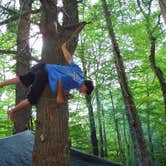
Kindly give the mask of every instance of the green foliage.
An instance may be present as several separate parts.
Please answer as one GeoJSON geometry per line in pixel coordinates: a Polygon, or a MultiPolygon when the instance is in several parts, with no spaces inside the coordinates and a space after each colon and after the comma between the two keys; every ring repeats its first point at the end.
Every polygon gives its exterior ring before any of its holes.
{"type": "MultiPolygon", "coordinates": [[[[109,9],[111,13],[111,19],[113,23],[116,36],[125,67],[127,77],[142,125],[150,156],[153,160],[154,165],[164,165],[166,153],[166,132],[165,128],[166,124],[163,99],[160,85],[158,80],[151,68],[149,60],[150,50],[150,45],[148,29],[156,39],[156,52],[155,61],[157,65],[161,70],[166,78],[165,72],[166,68],[166,59],[165,55],[166,49],[165,45],[166,37],[166,33],[163,24],[157,24],[160,9],[154,5],[150,14],[148,10],[149,1],[145,0],[140,3],[145,11],[146,16],[145,18],[134,0],[128,1],[117,1],[107,0],[109,9]]],[[[93,80],[96,88],[99,92],[99,99],[104,111],[104,116],[99,117],[97,111],[97,102],[95,96],[95,92],[92,96],[92,103],[96,125],[97,137],[100,148],[101,146],[99,136],[99,118],[101,118],[103,130],[103,124],[105,124],[107,145],[107,159],[126,163],[126,165],[134,165],[134,151],[127,119],[125,113],[125,108],[122,96],[114,61],[112,47],[105,21],[103,9],[100,1],[93,3],[86,0],[79,4],[80,21],[84,21],[91,22],[83,30],[80,35],[76,52],[74,59],[84,69],[85,77],[93,80]],[[121,147],[124,154],[121,154],[117,134],[117,125],[118,125],[121,147]]],[[[73,92],[75,97],[70,101],[69,106],[70,118],[69,120],[71,145],[74,147],[86,152],[92,153],[92,149],[90,137],[90,128],[88,111],[85,98],[77,93],[73,92]]],[[[1,97],[0,108],[0,138],[12,134],[12,123],[7,119],[6,110],[14,105],[14,87],[10,87],[0,90],[1,97]]],[[[15,71],[13,55],[2,54],[0,60],[0,81],[2,81],[10,76],[15,71]]],[[[9,24],[5,33],[0,34],[0,45],[1,49],[15,48],[16,39],[16,35],[13,30],[16,23],[14,22],[9,24]]],[[[33,20],[39,22],[39,15],[34,15],[33,20]]],[[[32,8],[37,9],[39,4],[35,4],[32,8]]],[[[1,19],[6,18],[1,16],[1,19]]]]}
{"type": "Polygon", "coordinates": [[[10,120],[6,118],[8,117],[4,116],[7,115],[3,113],[5,112],[0,111],[0,138],[1,138],[12,135],[12,124],[10,120]]]}
{"type": "MultiPolygon", "coordinates": [[[[163,100],[159,82],[152,70],[149,62],[150,48],[150,43],[147,31],[147,24],[145,19],[134,1],[127,2],[122,4],[120,1],[108,1],[108,4],[111,11],[111,17],[118,42],[125,66],[129,85],[131,89],[142,124],[146,141],[149,142],[149,133],[152,132],[152,142],[155,146],[153,154],[154,153],[155,162],[163,162],[164,158],[164,155],[156,155],[162,153],[156,146],[160,144],[157,140],[157,138],[160,140],[166,137],[161,137],[159,132],[163,132],[165,136],[166,132],[164,131],[165,125],[165,117],[163,100]],[[150,130],[146,127],[150,124],[150,130]],[[160,123],[156,120],[160,118],[160,123]]],[[[88,74],[91,79],[95,79],[96,86],[100,92],[100,102],[104,105],[105,111],[105,116],[104,121],[106,122],[108,147],[108,151],[110,159],[120,161],[116,151],[118,149],[116,133],[113,117],[114,112],[109,112],[112,108],[111,101],[108,90],[111,90],[114,102],[114,106],[116,111],[115,116],[121,130],[121,135],[122,139],[121,142],[125,142],[125,138],[129,144],[132,145],[130,137],[129,137],[127,121],[125,121],[126,127],[125,131],[127,132],[124,137],[124,124],[122,114],[124,114],[124,104],[121,95],[121,91],[118,83],[117,76],[114,65],[114,61],[112,58],[112,51],[105,23],[100,2],[89,8],[90,4],[85,4],[84,8],[89,9],[85,11],[80,10],[84,16],[84,20],[94,20],[82,33],[80,38],[81,42],[77,50],[78,54],[84,61],[88,74]],[[97,69],[95,65],[91,63],[99,63],[99,69],[97,69]],[[109,136],[110,130],[113,134],[112,137],[109,136]],[[84,52],[80,52],[81,48],[83,48],[84,52]]],[[[156,65],[161,68],[162,71],[165,71],[165,57],[163,56],[166,48],[165,45],[165,34],[161,25],[157,25],[157,21],[160,11],[155,9],[148,17],[149,21],[148,26],[149,29],[153,30],[153,34],[156,38],[156,65]]],[[[122,148],[125,149],[126,159],[126,163],[133,161],[134,164],[133,150],[133,146],[130,146],[129,152],[126,144],[124,143],[122,148]],[[130,153],[130,156],[127,154],[130,153]]],[[[146,10],[149,2],[146,0],[144,9],[146,10]]],[[[97,132],[98,130],[98,123],[97,126],[97,132]]]]}

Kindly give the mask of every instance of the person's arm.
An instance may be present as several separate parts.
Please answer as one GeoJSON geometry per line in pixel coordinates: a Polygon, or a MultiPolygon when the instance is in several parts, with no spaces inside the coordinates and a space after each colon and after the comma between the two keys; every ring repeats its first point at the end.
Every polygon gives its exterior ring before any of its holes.
{"type": "Polygon", "coordinates": [[[66,43],[63,43],[61,49],[62,47],[62,51],[65,58],[68,64],[71,64],[72,60],[72,57],[70,53],[66,47],[66,43]]]}
{"type": "Polygon", "coordinates": [[[58,104],[63,104],[64,103],[63,94],[63,89],[61,80],[58,80],[57,94],[57,99],[56,99],[58,104]]]}

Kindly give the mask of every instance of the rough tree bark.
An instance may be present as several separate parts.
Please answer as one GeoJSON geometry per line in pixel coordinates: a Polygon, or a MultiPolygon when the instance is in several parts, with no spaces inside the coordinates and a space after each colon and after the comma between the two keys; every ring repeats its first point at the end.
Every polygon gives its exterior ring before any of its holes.
{"type": "MultiPolygon", "coordinates": [[[[56,102],[56,94],[52,94],[50,90],[49,86],[47,86],[42,95],[37,105],[37,115],[36,126],[35,143],[33,153],[33,166],[69,166],[69,142],[68,135],[69,137],[68,131],[69,133],[68,126],[68,102],[65,96],[65,104],[59,106],[56,102]]],[[[61,46],[64,41],[68,40],[72,33],[79,27],[83,28],[83,24],[78,24],[78,19],[77,2],[74,0],[63,0],[63,9],[65,12],[63,22],[63,26],[59,26],[58,22],[57,1],[55,0],[41,0],[41,5],[42,3],[41,10],[42,14],[41,15],[41,31],[43,35],[43,40],[42,59],[44,63],[66,64],[61,50],[61,46]],[[70,25],[76,25],[74,26],[68,26],[70,25]]],[[[71,54],[74,52],[76,46],[78,33],[81,29],[80,28],[73,40],[71,40],[69,45],[71,54]]],[[[68,92],[64,92],[65,95],[68,92]]]]}
{"type": "MultiPolygon", "coordinates": [[[[18,24],[17,41],[17,45],[16,64],[16,74],[19,75],[24,73],[28,71],[30,66],[29,62],[31,57],[29,45],[29,41],[30,23],[30,11],[28,15],[23,15],[23,13],[24,13],[31,10],[31,8],[32,0],[20,0],[20,16],[18,24]]],[[[29,123],[31,112],[31,106],[27,107],[21,111],[20,111],[15,114],[14,129],[14,133],[17,133],[30,128],[29,123]]],[[[22,84],[16,86],[16,104],[17,104],[22,100],[25,98],[27,91],[27,87],[26,89],[22,84]]]]}
{"type": "Polygon", "coordinates": [[[121,88],[124,101],[126,108],[127,112],[128,111],[131,116],[133,123],[132,121],[132,126],[135,130],[136,138],[138,142],[140,151],[141,153],[142,161],[144,166],[150,166],[151,164],[148,158],[147,149],[146,150],[146,145],[143,134],[141,123],[139,119],[134,101],[131,93],[130,88],[128,85],[127,79],[125,71],[124,66],[122,59],[117,41],[115,35],[109,11],[107,5],[106,0],[102,0],[103,9],[105,14],[106,21],[110,37],[112,42],[113,48],[113,54],[114,56],[116,69],[118,74],[119,81],[121,88]]]}

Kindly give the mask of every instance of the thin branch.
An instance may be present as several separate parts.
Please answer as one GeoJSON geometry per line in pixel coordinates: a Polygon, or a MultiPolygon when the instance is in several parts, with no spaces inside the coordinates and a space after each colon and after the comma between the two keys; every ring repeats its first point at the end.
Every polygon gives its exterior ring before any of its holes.
{"type": "MultiPolygon", "coordinates": [[[[11,17],[10,18],[5,20],[1,22],[0,21],[0,26],[6,24],[10,23],[11,22],[19,19],[20,15],[16,15],[11,17]]],[[[35,14],[40,12],[41,10],[42,9],[37,9],[35,10],[29,11],[22,14],[22,16],[25,16],[31,13],[31,14],[35,14]]]]}
{"type": "Polygon", "coordinates": [[[1,5],[0,4],[0,8],[8,12],[9,13],[17,14],[19,13],[11,9],[5,7],[1,5]]]}
{"type": "MultiPolygon", "coordinates": [[[[82,22],[80,23],[74,25],[74,26],[77,25],[78,26],[75,31],[74,31],[70,37],[67,42],[68,44],[71,40],[72,42],[72,39],[76,38],[79,33],[84,27],[84,26],[88,24],[87,22],[82,22]]],[[[73,26],[70,26],[70,28],[73,27],[73,26]]]]}
{"type": "MultiPolygon", "coordinates": [[[[13,50],[0,50],[0,54],[17,54],[17,51],[13,50]]],[[[37,62],[39,62],[41,61],[36,58],[31,56],[30,55],[29,59],[37,62]]],[[[14,59],[17,59],[18,56],[14,56],[14,59]]],[[[19,57],[25,57],[20,55],[19,55],[19,57]]]]}
{"type": "Polygon", "coordinates": [[[150,0],[148,8],[149,13],[148,11],[149,16],[151,12],[151,8],[152,2],[154,0],[150,0]]]}
{"type": "Polygon", "coordinates": [[[145,18],[147,18],[146,14],[143,9],[141,5],[141,4],[140,0],[137,0],[138,7],[139,7],[141,11],[145,18]]]}
{"type": "Polygon", "coordinates": [[[16,54],[17,52],[18,51],[10,50],[0,50],[0,54],[16,54]]]}
{"type": "MultiPolygon", "coordinates": [[[[40,62],[42,61],[40,60],[39,60],[36,58],[32,56],[30,56],[27,58],[31,61],[34,61],[39,63],[40,62]]],[[[20,56],[15,56],[14,59],[18,60],[20,58],[24,59],[25,57],[22,55],[18,55],[20,56]]]]}

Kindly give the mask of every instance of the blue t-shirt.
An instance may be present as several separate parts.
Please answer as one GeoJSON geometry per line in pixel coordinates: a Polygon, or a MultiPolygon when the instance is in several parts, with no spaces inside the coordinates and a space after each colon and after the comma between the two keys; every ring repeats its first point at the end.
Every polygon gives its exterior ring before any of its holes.
{"type": "Polygon", "coordinates": [[[63,88],[68,90],[78,88],[82,85],[84,80],[83,79],[83,75],[81,70],[79,66],[77,65],[72,61],[70,65],[66,66],[51,64],[46,64],[46,68],[48,72],[48,78],[50,87],[53,92],[55,92],[57,90],[58,80],[61,80],[63,88]]]}

